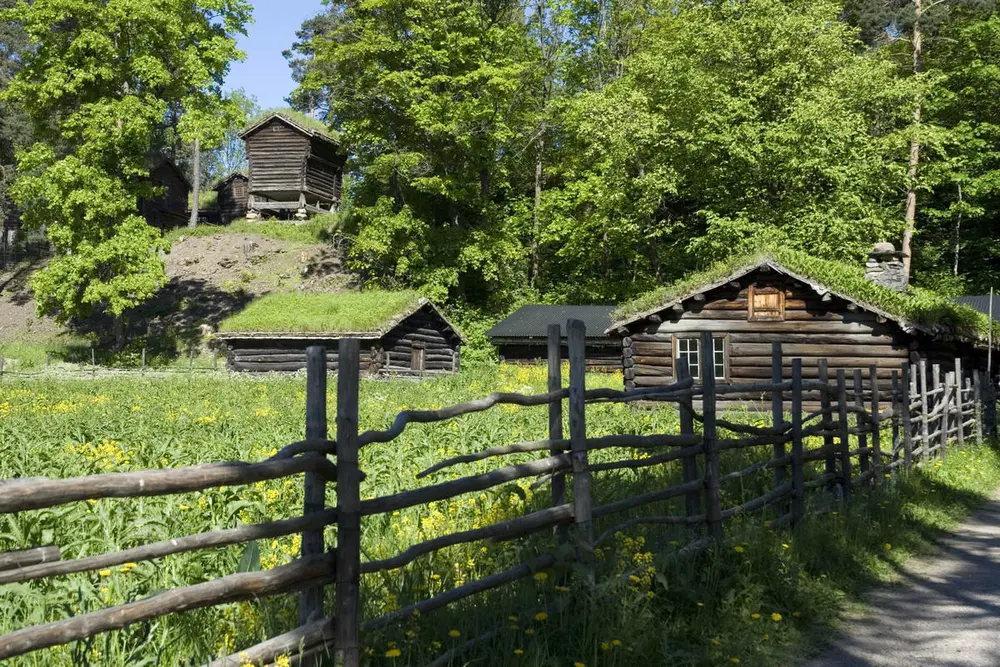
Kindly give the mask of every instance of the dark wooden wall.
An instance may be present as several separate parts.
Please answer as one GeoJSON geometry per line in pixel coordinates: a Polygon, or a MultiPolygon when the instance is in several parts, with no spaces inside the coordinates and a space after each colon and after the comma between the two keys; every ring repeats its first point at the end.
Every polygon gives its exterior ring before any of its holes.
{"type": "MultiPolygon", "coordinates": [[[[334,340],[284,340],[277,338],[273,339],[233,340],[227,341],[227,368],[232,371],[249,372],[296,371],[306,369],[306,349],[313,345],[325,345],[327,352],[327,369],[334,372],[338,370],[338,342],[334,340]]],[[[377,342],[373,340],[363,340],[361,344],[361,366],[363,371],[369,369],[372,356],[372,349],[377,342]]]]}
{"type": "MultiPolygon", "coordinates": [[[[586,344],[585,349],[585,360],[587,369],[595,371],[616,371],[621,369],[622,361],[622,350],[620,342],[614,342],[610,344],[586,344]]],[[[547,343],[505,343],[497,344],[500,360],[507,363],[522,364],[530,364],[545,363],[547,359],[547,343]]],[[[568,359],[567,345],[562,345],[562,358],[568,359]]]]}
{"type": "Polygon", "coordinates": [[[312,141],[311,153],[307,163],[306,178],[306,190],[308,198],[317,197],[328,203],[340,201],[341,195],[343,169],[345,157],[339,154],[335,146],[328,142],[315,137],[312,141]]]}
{"type": "MultiPolygon", "coordinates": [[[[628,387],[647,387],[668,384],[674,380],[672,336],[710,332],[727,337],[728,373],[725,383],[743,384],[771,378],[772,342],[779,341],[783,347],[783,378],[790,379],[792,358],[802,358],[804,378],[818,378],[818,360],[828,359],[831,378],[835,378],[837,369],[846,369],[849,378],[858,367],[867,375],[869,364],[876,364],[881,388],[889,391],[892,370],[898,370],[917,346],[915,338],[903,332],[896,324],[860,310],[850,310],[847,302],[835,298],[826,303],[809,287],[780,276],[758,273],[749,275],[733,286],[727,285],[706,293],[704,302],[685,301],[683,313],[668,309],[660,314],[661,322],[641,322],[633,325],[623,342],[624,373],[628,387]],[[784,321],[749,321],[748,287],[752,284],[758,287],[772,287],[784,291],[784,321]]],[[[735,397],[741,400],[764,399],[760,395],[735,397]]]]}
{"type": "Polygon", "coordinates": [[[310,152],[311,141],[309,137],[277,118],[273,118],[245,138],[250,175],[250,193],[261,194],[273,199],[295,201],[303,190],[305,185],[305,165],[310,152]]]}
{"type": "Polygon", "coordinates": [[[227,180],[218,190],[217,207],[221,224],[227,224],[233,220],[246,217],[248,196],[248,178],[236,176],[227,180]]]}
{"type": "Polygon", "coordinates": [[[412,367],[413,352],[415,348],[424,350],[424,372],[451,372],[459,367],[460,341],[447,327],[441,318],[425,307],[403,320],[383,338],[376,356],[376,363],[379,369],[392,373],[402,373],[419,372],[412,367]]]}
{"type": "Polygon", "coordinates": [[[152,199],[142,201],[140,208],[143,216],[149,225],[162,229],[168,229],[188,223],[187,219],[189,187],[174,168],[166,164],[162,164],[150,172],[150,180],[153,186],[159,188],[165,188],[160,196],[152,199]]]}

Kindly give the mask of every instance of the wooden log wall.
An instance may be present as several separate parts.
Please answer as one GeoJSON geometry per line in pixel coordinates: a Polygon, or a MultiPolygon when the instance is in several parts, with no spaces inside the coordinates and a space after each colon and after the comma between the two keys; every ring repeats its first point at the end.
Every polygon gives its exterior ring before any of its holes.
{"type": "Polygon", "coordinates": [[[450,372],[456,369],[459,342],[456,336],[447,329],[443,321],[432,311],[427,308],[422,308],[402,321],[383,338],[380,346],[381,352],[377,360],[378,367],[389,372],[419,371],[412,367],[413,349],[423,349],[424,361],[424,371],[435,372],[450,372]]]}
{"type": "MultiPolygon", "coordinates": [[[[229,341],[227,348],[227,368],[232,371],[245,372],[269,372],[280,371],[289,372],[303,370],[307,365],[307,348],[312,345],[321,344],[327,348],[327,371],[338,372],[338,341],[283,340],[277,339],[256,339],[250,340],[229,341]]],[[[362,341],[362,369],[368,369],[372,358],[372,350],[376,341],[362,341]]]]}
{"type": "Polygon", "coordinates": [[[255,194],[260,193],[275,197],[297,197],[304,187],[304,175],[306,160],[310,152],[310,138],[289,126],[281,120],[275,118],[246,138],[247,155],[250,169],[250,192],[255,194]]]}
{"type": "MultiPolygon", "coordinates": [[[[622,355],[621,343],[616,341],[609,344],[589,344],[585,346],[585,364],[588,372],[598,371],[611,372],[621,369],[622,355]]],[[[516,364],[520,363],[529,364],[541,363],[547,360],[547,345],[543,343],[502,343],[497,346],[501,361],[516,364]]],[[[564,344],[561,349],[562,359],[568,359],[568,348],[564,344]]]]}
{"type": "Polygon", "coordinates": [[[224,225],[232,221],[246,216],[248,196],[248,178],[234,177],[227,181],[218,191],[217,206],[220,220],[224,225]]]}

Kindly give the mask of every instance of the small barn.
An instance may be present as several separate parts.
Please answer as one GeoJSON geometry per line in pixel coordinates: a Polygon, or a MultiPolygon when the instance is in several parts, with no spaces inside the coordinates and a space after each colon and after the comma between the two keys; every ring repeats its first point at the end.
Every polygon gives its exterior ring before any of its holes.
{"type": "Polygon", "coordinates": [[[338,366],[337,352],[340,339],[360,338],[362,371],[372,375],[388,374],[421,376],[454,373],[460,369],[460,352],[465,339],[433,303],[410,292],[367,291],[335,293],[274,293],[255,300],[246,309],[221,322],[217,337],[225,345],[228,368],[234,372],[298,371],[306,367],[306,348],[320,344],[327,348],[329,370],[336,371],[338,366]]]}
{"type": "MultiPolygon", "coordinates": [[[[675,359],[684,358],[697,377],[702,354],[710,355],[718,383],[746,384],[771,378],[772,342],[783,344],[783,378],[790,379],[792,358],[802,358],[804,378],[819,378],[819,359],[827,359],[831,377],[841,368],[850,374],[875,364],[881,388],[891,389],[891,373],[907,360],[952,365],[958,356],[968,368],[985,369],[987,318],[974,310],[928,292],[908,290],[902,271],[901,255],[888,244],[879,244],[869,257],[866,268],[815,258],[796,251],[781,249],[723,262],[676,284],[655,291],[618,310],[607,332],[622,336],[624,381],[629,388],[664,385],[676,380],[675,359]],[[699,335],[711,331],[713,349],[701,350],[699,335]]],[[[744,403],[762,396],[735,396],[744,403]]]]}
{"type": "Polygon", "coordinates": [[[562,328],[563,341],[562,356],[567,359],[566,324],[571,318],[585,322],[587,333],[585,350],[587,368],[591,370],[611,371],[621,369],[621,338],[606,333],[612,322],[611,316],[616,306],[598,305],[524,305],[487,331],[486,336],[497,349],[500,361],[510,363],[539,363],[547,360],[547,346],[548,326],[558,323],[562,328]]]}
{"type": "Polygon", "coordinates": [[[241,172],[235,172],[220,182],[214,189],[217,193],[216,207],[218,215],[218,219],[221,224],[228,224],[234,220],[246,217],[249,192],[249,177],[241,172]]]}
{"type": "Polygon", "coordinates": [[[149,179],[153,187],[161,189],[160,194],[152,199],[141,199],[139,203],[140,213],[149,225],[164,230],[186,225],[188,220],[189,195],[192,189],[190,184],[181,170],[172,161],[164,160],[151,170],[149,179]]]}
{"type": "Polygon", "coordinates": [[[341,150],[338,143],[320,122],[288,112],[275,112],[267,115],[239,134],[246,144],[249,165],[248,208],[252,218],[257,212],[297,213],[301,218],[309,212],[324,213],[339,208],[346,155],[341,150]]]}

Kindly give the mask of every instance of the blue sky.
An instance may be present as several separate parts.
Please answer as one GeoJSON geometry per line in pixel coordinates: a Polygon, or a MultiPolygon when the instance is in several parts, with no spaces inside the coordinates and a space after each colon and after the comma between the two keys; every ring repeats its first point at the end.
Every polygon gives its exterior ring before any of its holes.
{"type": "Polygon", "coordinates": [[[262,108],[285,107],[284,99],[294,87],[287,64],[281,54],[283,50],[289,48],[295,39],[295,32],[305,19],[318,14],[324,8],[319,0],[252,0],[255,22],[248,27],[248,36],[240,38],[239,47],[247,53],[246,62],[234,64],[227,79],[227,89],[244,88],[248,93],[256,97],[262,108]]]}

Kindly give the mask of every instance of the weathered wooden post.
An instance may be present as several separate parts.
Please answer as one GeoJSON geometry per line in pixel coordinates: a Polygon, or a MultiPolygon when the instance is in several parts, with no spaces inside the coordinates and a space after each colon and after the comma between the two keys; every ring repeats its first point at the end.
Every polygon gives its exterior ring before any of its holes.
{"type": "Polygon", "coordinates": [[[93,344],[91,348],[92,366],[92,375],[96,376],[96,353],[93,344]]]}
{"type": "Polygon", "coordinates": [[[893,370],[892,373],[890,402],[892,411],[891,422],[891,443],[889,455],[890,463],[894,463],[900,459],[899,453],[902,449],[899,428],[902,408],[901,407],[902,401],[898,370],[893,370]]]}
{"type": "Polygon", "coordinates": [[[193,370],[194,363],[195,353],[194,347],[191,347],[189,351],[189,372],[193,370]]]}
{"type": "Polygon", "coordinates": [[[804,452],[802,434],[802,360],[798,358],[792,360],[791,414],[792,424],[792,506],[793,522],[797,523],[804,518],[804,452]]]}
{"type": "Polygon", "coordinates": [[[881,422],[879,417],[880,411],[880,397],[877,376],[877,366],[873,364],[869,366],[869,381],[871,397],[872,433],[871,438],[872,460],[873,476],[874,482],[877,486],[882,483],[882,456],[880,447],[881,441],[881,422]]]}
{"type": "MultiPolygon", "coordinates": [[[[777,431],[784,423],[783,392],[779,387],[771,391],[772,427],[777,431]]],[[[771,377],[772,383],[779,385],[782,381],[782,367],[783,361],[782,344],[778,341],[772,341],[772,373],[771,377]]],[[[785,456],[786,450],[782,435],[775,432],[776,441],[773,446],[773,458],[777,459],[785,456]]],[[[779,487],[785,482],[785,466],[775,466],[774,471],[774,489],[779,487]]]]}
{"type": "Polygon", "coordinates": [[[954,374],[955,392],[956,399],[955,403],[957,418],[957,444],[960,449],[964,449],[964,416],[965,404],[963,394],[964,385],[961,361],[961,357],[956,357],[954,374]]]}
{"type": "MultiPolygon", "coordinates": [[[[326,349],[321,346],[312,346],[307,349],[306,413],[306,440],[326,440],[327,434],[326,389],[327,385],[326,366],[326,349]]],[[[316,473],[308,472],[304,474],[304,515],[325,510],[325,479],[316,473]]],[[[314,587],[301,591],[298,612],[300,625],[304,625],[323,616],[323,592],[321,587],[314,587]]],[[[324,553],[324,529],[303,532],[301,550],[302,558],[324,553]]],[[[321,453],[314,451],[302,455],[309,457],[323,457],[321,453]]]]}
{"type": "Polygon", "coordinates": [[[852,475],[852,464],[850,450],[849,425],[847,407],[846,374],[845,369],[837,369],[837,386],[840,451],[843,502],[849,502],[851,493],[852,475]]]}
{"type": "Polygon", "coordinates": [[[5,359],[2,354],[1,356],[0,354],[0,377],[3,377],[5,370],[5,359]]]}
{"type": "Polygon", "coordinates": [[[716,449],[717,432],[716,401],[716,390],[714,360],[711,352],[713,348],[713,340],[711,332],[703,331],[700,335],[700,371],[702,387],[703,438],[705,457],[705,505],[709,536],[720,541],[723,533],[721,512],[720,467],[719,453],[716,449]]]}
{"type": "Polygon", "coordinates": [[[47,367],[51,367],[51,351],[46,351],[46,365],[47,367]]]}
{"type": "Polygon", "coordinates": [[[573,477],[574,509],[577,542],[585,568],[584,573],[585,582],[589,585],[594,585],[594,574],[592,563],[593,532],[591,494],[591,477],[586,438],[585,405],[585,344],[586,330],[584,322],[572,319],[567,322],[570,375],[569,420],[573,477]]]}
{"type": "Polygon", "coordinates": [[[909,471],[912,466],[912,448],[911,405],[911,366],[909,362],[903,362],[901,369],[901,386],[902,390],[901,405],[901,420],[903,444],[903,467],[904,471],[909,471]]]}
{"type": "MultiPolygon", "coordinates": [[[[822,418],[824,425],[823,447],[827,454],[825,461],[825,474],[830,475],[837,473],[836,456],[834,449],[834,438],[830,432],[833,423],[831,403],[829,392],[829,379],[827,358],[818,359],[818,380],[825,385],[820,395],[822,418]]],[[[834,485],[831,481],[830,488],[834,485]]]]}
{"type": "MultiPolygon", "coordinates": [[[[547,388],[550,393],[562,390],[561,345],[561,326],[557,324],[550,324],[547,330],[547,388]]],[[[548,403],[548,438],[554,443],[550,447],[550,455],[554,456],[564,452],[564,447],[554,444],[556,440],[563,440],[563,406],[562,399],[548,403]]],[[[565,504],[566,500],[566,483],[564,473],[558,472],[553,475],[551,482],[551,503],[553,507],[565,504]]],[[[566,525],[561,525],[555,528],[555,534],[559,543],[565,543],[567,534],[566,525]]]]}
{"type": "Polygon", "coordinates": [[[360,344],[358,339],[343,339],[339,341],[338,358],[337,407],[337,498],[338,520],[336,587],[335,664],[345,667],[358,667],[360,663],[360,543],[361,539],[360,486],[360,473],[358,463],[358,416],[360,361],[360,344]]]}
{"type": "Polygon", "coordinates": [[[141,356],[141,370],[145,372],[146,364],[146,348],[145,345],[142,349],[141,356]]]}
{"type": "Polygon", "coordinates": [[[974,416],[974,423],[976,444],[981,445],[983,442],[983,431],[982,424],[983,414],[981,378],[982,374],[978,369],[974,369],[972,374],[973,386],[974,416]]]}
{"type": "Polygon", "coordinates": [[[940,427],[941,433],[939,455],[942,460],[946,458],[947,454],[947,446],[949,439],[951,415],[952,410],[951,399],[951,393],[953,386],[953,377],[951,372],[945,372],[940,405],[940,427]]]}
{"type": "Polygon", "coordinates": [[[922,453],[924,458],[929,457],[930,441],[930,411],[931,407],[929,403],[928,388],[927,366],[925,358],[921,358],[919,364],[919,379],[921,398],[921,447],[917,449],[922,453]]]}
{"type": "MultiPolygon", "coordinates": [[[[858,432],[857,438],[859,449],[859,469],[862,474],[868,471],[869,467],[869,454],[866,450],[868,445],[867,440],[867,436],[863,431],[866,427],[860,412],[855,413],[858,432]]],[[[861,369],[855,369],[853,375],[853,384],[854,404],[856,408],[863,409],[864,403],[862,377],[862,373],[861,369]]],[[[872,427],[874,430],[874,423],[872,427]]]]}
{"type": "MultiPolygon", "coordinates": [[[[690,395],[678,402],[681,435],[694,435],[694,416],[693,401],[690,395]]],[[[690,482],[698,478],[697,454],[682,458],[682,472],[684,484],[690,482]]],[[[687,517],[696,516],[700,513],[701,505],[701,491],[695,490],[685,494],[685,507],[687,517]]],[[[680,381],[690,378],[690,371],[687,358],[679,357],[674,360],[676,367],[676,378],[680,381]]],[[[697,530],[699,526],[692,526],[697,530]]]]}

